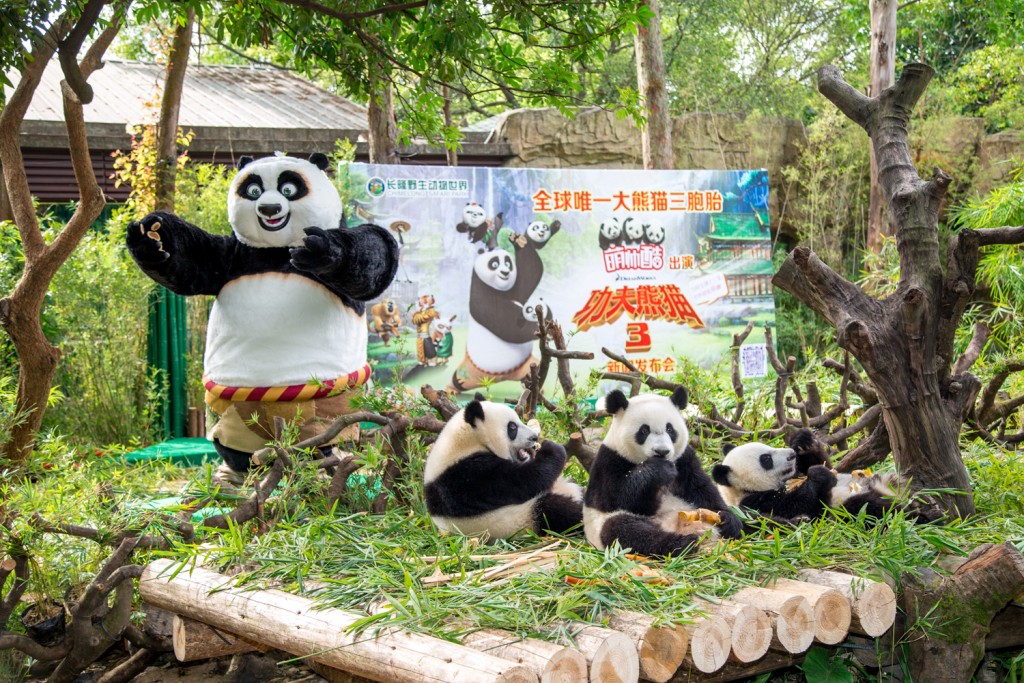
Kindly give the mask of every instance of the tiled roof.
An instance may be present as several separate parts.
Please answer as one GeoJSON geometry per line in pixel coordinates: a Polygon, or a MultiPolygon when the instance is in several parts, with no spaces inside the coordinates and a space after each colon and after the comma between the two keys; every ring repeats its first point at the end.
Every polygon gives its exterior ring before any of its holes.
{"type": "MultiPolygon", "coordinates": [[[[287,71],[268,67],[205,65],[190,64],[187,71],[181,106],[179,124],[184,130],[193,127],[366,130],[366,108],[325,90],[287,71]]],[[[140,123],[147,116],[142,103],[156,97],[157,87],[163,80],[164,67],[159,64],[108,60],[104,68],[93,73],[89,80],[95,92],[93,102],[84,108],[87,123],[140,123]]],[[[63,75],[55,59],[46,70],[38,90],[25,117],[26,121],[63,121],[59,83],[63,75]]],[[[155,107],[148,118],[155,116],[155,107]]]]}

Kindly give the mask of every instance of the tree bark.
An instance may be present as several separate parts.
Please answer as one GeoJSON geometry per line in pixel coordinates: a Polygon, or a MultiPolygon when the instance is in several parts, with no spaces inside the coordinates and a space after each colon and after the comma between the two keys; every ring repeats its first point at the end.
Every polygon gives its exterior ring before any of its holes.
{"type": "Polygon", "coordinates": [[[369,162],[376,164],[399,164],[399,159],[396,152],[397,142],[397,126],[394,115],[392,91],[392,83],[386,78],[376,74],[371,74],[371,93],[368,109],[369,162]]]}
{"type": "Polygon", "coordinates": [[[653,14],[647,25],[639,25],[634,39],[636,56],[638,89],[643,103],[647,111],[647,119],[641,135],[644,169],[670,169],[674,167],[671,134],[672,128],[666,86],[666,75],[663,52],[660,13],[658,0],[642,0],[641,5],[647,7],[653,14]]]}
{"type": "MultiPolygon", "coordinates": [[[[895,73],[895,53],[897,0],[870,0],[871,39],[870,58],[870,77],[869,96],[874,97],[893,84],[895,73]]],[[[881,186],[878,181],[878,167],[874,147],[870,147],[870,188],[867,245],[872,252],[879,253],[881,249],[883,236],[892,236],[892,226],[884,212],[885,203],[881,186]]]]}
{"type": "MultiPolygon", "coordinates": [[[[454,128],[452,113],[452,105],[450,88],[447,85],[443,87],[443,95],[444,101],[443,108],[444,124],[447,129],[454,128]]],[[[446,150],[447,164],[450,166],[458,166],[458,154],[457,149],[453,146],[450,147],[446,145],[446,150]]]]}
{"type": "Polygon", "coordinates": [[[184,81],[187,69],[195,11],[189,7],[182,23],[176,25],[172,42],[168,53],[159,119],[156,133],[158,158],[157,165],[154,211],[173,211],[175,200],[175,185],[178,160],[178,126],[180,107],[184,81]]]}
{"type": "Polygon", "coordinates": [[[934,73],[926,65],[908,64],[896,85],[869,99],[844,82],[836,67],[826,66],[819,71],[819,90],[848,116],[867,131],[879,161],[879,182],[889,201],[900,258],[900,280],[895,293],[883,300],[874,299],[833,271],[805,247],[798,248],[789,255],[772,281],[827,319],[837,330],[837,342],[859,360],[877,391],[882,408],[882,416],[898,469],[916,489],[945,489],[951,492],[936,494],[932,500],[947,514],[957,516],[972,514],[975,508],[969,479],[959,452],[959,432],[980,385],[971,373],[951,374],[955,329],[974,288],[979,239],[977,233],[963,231],[950,240],[945,277],[940,257],[938,235],[938,209],[951,179],[937,168],[931,181],[922,181],[913,165],[906,136],[912,111],[934,73]]]}
{"type": "MultiPolygon", "coordinates": [[[[71,31],[89,31],[91,26],[73,25],[65,16],[56,21],[27,61],[18,84],[0,115],[0,160],[12,213],[18,228],[25,259],[24,269],[12,293],[0,301],[0,322],[12,339],[20,366],[15,410],[25,418],[12,429],[10,439],[3,449],[2,457],[17,464],[29,456],[46,407],[60,351],[49,342],[42,330],[40,318],[45,295],[53,277],[78,244],[85,232],[102,211],[105,199],[94,175],[86,136],[82,103],[66,80],[61,83],[65,121],[72,165],[80,193],[80,201],[71,219],[49,245],[44,239],[35,212],[20,148],[19,133],[25,114],[39,84],[43,70],[49,62],[61,37],[71,31]]],[[[88,49],[76,72],[86,79],[103,64],[100,59],[118,31],[123,8],[88,49]]],[[[94,20],[90,14],[84,21],[94,20]]]]}

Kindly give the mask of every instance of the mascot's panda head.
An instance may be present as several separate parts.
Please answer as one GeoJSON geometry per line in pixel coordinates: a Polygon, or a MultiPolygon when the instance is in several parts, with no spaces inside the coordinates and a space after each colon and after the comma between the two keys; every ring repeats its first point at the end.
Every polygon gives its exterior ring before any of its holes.
{"type": "Polygon", "coordinates": [[[670,397],[657,394],[645,394],[629,399],[619,390],[611,391],[604,399],[604,407],[613,419],[603,443],[629,461],[638,464],[650,458],[661,457],[674,462],[687,447],[689,438],[686,422],[680,411],[686,407],[688,397],[685,389],[679,386],[670,397]]]}
{"type": "Polygon", "coordinates": [[[618,240],[622,235],[622,226],[619,221],[618,217],[612,217],[601,223],[599,231],[601,236],[608,240],[618,240]]]}
{"type": "Polygon", "coordinates": [[[479,253],[474,263],[474,274],[483,284],[492,289],[503,292],[508,291],[515,285],[517,274],[515,260],[509,251],[499,248],[495,248],[479,253]]]}
{"type": "Polygon", "coordinates": [[[663,243],[665,236],[665,227],[659,222],[653,221],[648,223],[643,224],[644,239],[648,244],[657,245],[663,243]]]}
{"type": "Polygon", "coordinates": [[[552,234],[552,229],[550,225],[542,221],[534,221],[527,227],[526,234],[531,241],[538,244],[546,243],[552,234]]]}
{"type": "Polygon", "coordinates": [[[482,225],[485,221],[486,217],[484,208],[478,204],[474,202],[466,204],[463,213],[463,221],[472,228],[476,228],[482,225]]]}
{"type": "Polygon", "coordinates": [[[459,461],[482,451],[487,451],[500,458],[519,464],[529,462],[538,443],[539,435],[523,423],[513,409],[506,405],[487,401],[478,393],[475,398],[462,410],[449,419],[430,451],[425,468],[425,483],[430,483],[459,461]]]}
{"type": "Polygon", "coordinates": [[[632,217],[626,217],[623,222],[623,229],[626,238],[631,241],[638,241],[642,239],[644,235],[644,225],[632,217]]]}
{"type": "Polygon", "coordinates": [[[797,473],[797,456],[792,448],[774,448],[758,442],[752,442],[738,446],[728,444],[723,447],[725,457],[721,463],[714,466],[711,477],[720,487],[728,503],[731,499],[736,502],[748,493],[777,490],[797,473]]]}
{"type": "Polygon", "coordinates": [[[324,171],[330,165],[327,156],[315,152],[308,160],[279,155],[253,160],[249,157],[240,157],[238,164],[238,172],[230,186],[228,202],[229,219],[238,240],[252,247],[284,247],[301,245],[305,236],[304,228],[317,227],[327,230],[337,228],[342,224],[342,204],[338,192],[324,171]]]}

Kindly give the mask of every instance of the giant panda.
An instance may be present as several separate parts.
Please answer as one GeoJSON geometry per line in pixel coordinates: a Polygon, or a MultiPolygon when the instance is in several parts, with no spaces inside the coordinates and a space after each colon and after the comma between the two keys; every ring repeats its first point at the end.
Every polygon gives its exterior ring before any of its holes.
{"type": "Polygon", "coordinates": [[[650,220],[642,225],[644,234],[643,243],[654,245],[660,245],[664,242],[665,236],[665,229],[663,224],[655,220],[650,220]]]}
{"type": "Polygon", "coordinates": [[[563,533],[582,522],[582,491],[579,485],[561,476],[566,460],[565,448],[551,441],[540,442],[537,433],[522,423],[513,409],[505,405],[486,401],[478,393],[474,400],[449,420],[431,449],[426,463],[424,476],[426,505],[434,524],[444,533],[453,532],[494,540],[507,537],[523,529],[563,533]]]}
{"type": "Polygon", "coordinates": [[[623,238],[623,227],[618,218],[613,216],[602,222],[599,228],[599,246],[602,251],[619,246],[623,238]]]}
{"type": "Polygon", "coordinates": [[[699,533],[676,533],[680,527],[680,511],[708,510],[715,513],[722,519],[715,533],[729,539],[741,536],[742,525],[738,517],[729,511],[694,451],[688,444],[689,435],[686,423],[680,411],[687,406],[687,391],[678,387],[670,397],[648,393],[629,399],[619,390],[613,390],[604,398],[604,407],[612,416],[612,422],[592,466],[584,503],[584,527],[587,540],[598,549],[604,549],[614,541],[643,555],[685,554],[695,549],[702,538],[699,533]]]}
{"type": "Polygon", "coordinates": [[[279,155],[256,159],[241,156],[226,201],[233,232],[227,236],[213,235],[169,212],[154,212],[128,226],[126,241],[131,256],[149,277],[179,295],[216,295],[208,322],[204,367],[207,403],[220,418],[209,435],[231,471],[245,472],[251,454],[274,436],[274,416],[292,420],[301,412],[301,436],[319,433],[334,416],[349,411],[350,396],[369,378],[364,302],[379,296],[391,282],[398,266],[398,245],[386,229],[372,224],[351,228],[345,224],[340,196],[325,171],[329,164],[326,156],[317,152],[307,160],[279,155]]]}
{"type": "MultiPolygon", "coordinates": [[[[863,509],[870,518],[881,518],[894,504],[894,478],[858,471],[851,473],[837,473],[831,470],[827,455],[809,430],[798,430],[790,441],[791,448],[775,448],[756,442],[734,446],[728,443],[723,447],[724,459],[712,469],[712,476],[726,502],[780,520],[794,520],[822,517],[829,508],[843,508],[855,516],[863,509]]],[[[918,522],[930,521],[928,515],[910,509],[910,516],[918,522]]]]}
{"type": "Polygon", "coordinates": [[[491,228],[491,224],[486,218],[486,213],[483,206],[475,202],[468,202],[463,211],[463,218],[461,222],[457,224],[456,229],[458,233],[466,233],[470,242],[477,242],[486,240],[487,234],[491,228]]]}
{"type": "Polygon", "coordinates": [[[622,223],[623,227],[623,231],[622,244],[631,246],[635,246],[644,242],[644,224],[630,216],[625,218],[622,223]]]}
{"type": "Polygon", "coordinates": [[[465,357],[452,376],[450,388],[462,392],[481,386],[486,381],[517,381],[527,376],[538,329],[537,321],[526,318],[524,310],[539,283],[542,273],[532,268],[525,274],[520,272],[519,261],[525,250],[514,247],[509,236],[511,231],[505,228],[474,260],[470,291],[465,357]]]}

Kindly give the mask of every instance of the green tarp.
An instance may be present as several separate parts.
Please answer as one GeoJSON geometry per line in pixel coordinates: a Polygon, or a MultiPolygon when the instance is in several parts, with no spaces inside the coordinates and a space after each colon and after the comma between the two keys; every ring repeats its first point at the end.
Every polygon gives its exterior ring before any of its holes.
{"type": "Polygon", "coordinates": [[[179,466],[192,467],[200,466],[208,461],[219,461],[219,457],[216,452],[212,441],[205,438],[177,438],[150,446],[146,448],[126,454],[123,459],[134,463],[153,460],[166,460],[179,466]]]}

